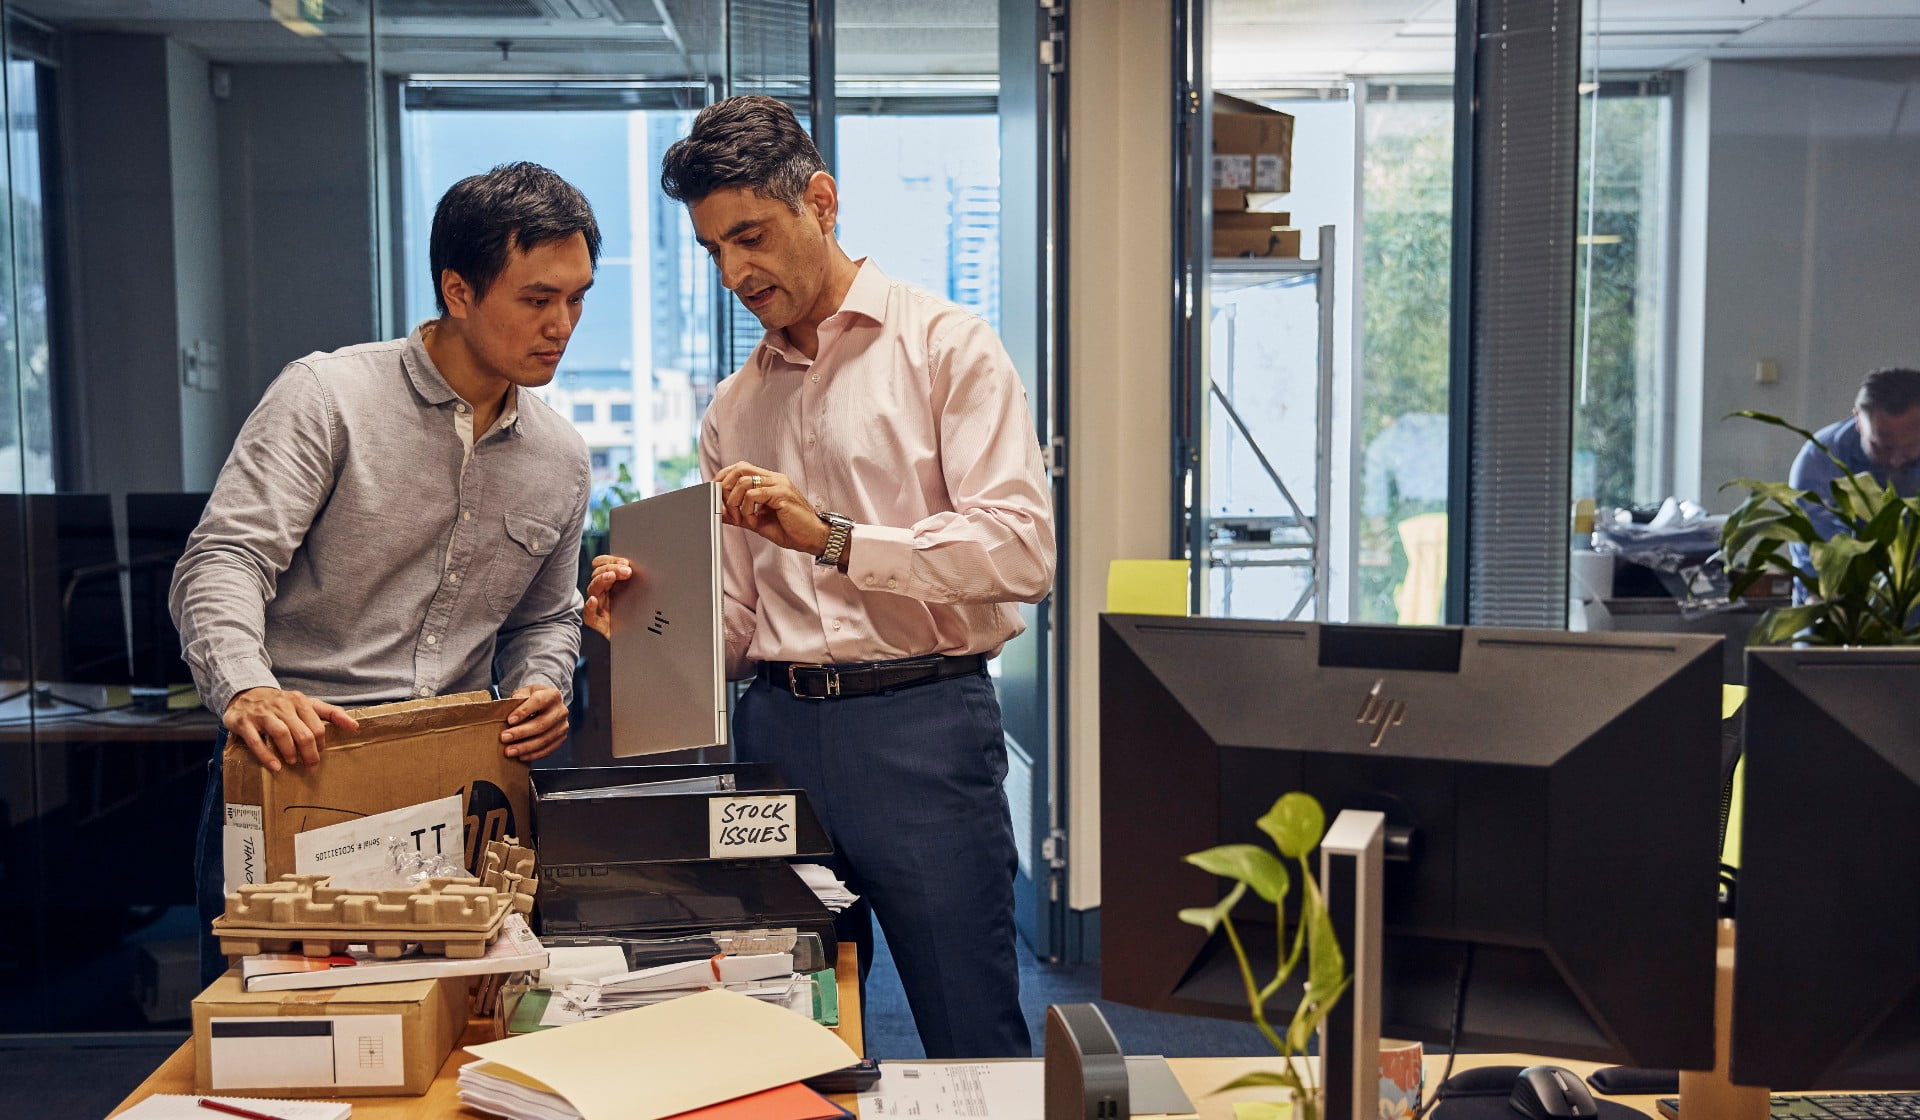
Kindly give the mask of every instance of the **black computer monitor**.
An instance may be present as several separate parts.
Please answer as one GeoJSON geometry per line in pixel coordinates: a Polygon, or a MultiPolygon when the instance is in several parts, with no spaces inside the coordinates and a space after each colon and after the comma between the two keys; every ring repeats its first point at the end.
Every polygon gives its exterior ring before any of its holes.
{"type": "Polygon", "coordinates": [[[1780,649],[1749,651],[1745,731],[1745,784],[1737,892],[1731,1071],[1733,1081],[1783,1090],[1920,1089],[1920,726],[1913,700],[1920,692],[1920,649],[1780,649]]]}
{"type": "Polygon", "coordinates": [[[181,641],[170,612],[169,594],[173,572],[193,529],[197,526],[210,495],[204,492],[134,492],[126,495],[133,684],[160,688],[191,683],[191,672],[182,657],[181,641]]]}
{"type": "MultiPolygon", "coordinates": [[[[1667,1068],[1712,1068],[1720,738],[1720,638],[1692,635],[1571,633],[1493,628],[1410,628],[1105,615],[1101,635],[1102,996],[1156,1010],[1246,1017],[1245,993],[1225,939],[1177,921],[1178,909],[1207,905],[1224,893],[1222,881],[1183,863],[1181,856],[1226,842],[1266,843],[1253,824],[1279,794],[1297,789],[1317,796],[1331,819],[1343,809],[1376,809],[1413,834],[1410,858],[1385,865],[1382,1027],[1388,1037],[1447,1041],[1458,980],[1471,952],[1460,1045],[1667,1068]]],[[[1272,908],[1243,904],[1235,920],[1256,959],[1275,960],[1272,908]]]]}
{"type": "Polygon", "coordinates": [[[10,624],[0,636],[0,677],[66,683],[126,684],[129,668],[121,577],[110,496],[96,493],[0,494],[0,527],[21,527],[20,542],[0,549],[0,582],[7,588],[8,604],[18,601],[26,606],[26,625],[10,624]]]}

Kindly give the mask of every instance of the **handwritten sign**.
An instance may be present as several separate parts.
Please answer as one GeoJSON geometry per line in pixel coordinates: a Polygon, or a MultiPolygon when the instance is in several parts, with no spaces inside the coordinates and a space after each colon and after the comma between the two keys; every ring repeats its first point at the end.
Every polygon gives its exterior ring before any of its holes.
{"type": "Polygon", "coordinates": [[[792,856],[797,853],[796,797],[790,794],[776,796],[720,797],[709,799],[710,833],[710,859],[729,859],[792,856]]]}

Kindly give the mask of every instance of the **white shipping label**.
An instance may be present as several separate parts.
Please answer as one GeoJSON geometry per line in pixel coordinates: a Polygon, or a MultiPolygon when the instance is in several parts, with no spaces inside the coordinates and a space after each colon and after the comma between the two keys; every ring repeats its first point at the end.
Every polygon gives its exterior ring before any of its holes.
{"type": "Polygon", "coordinates": [[[294,836],[294,872],[343,876],[384,871],[388,863],[383,841],[389,836],[411,842],[415,850],[447,855],[455,864],[465,864],[464,809],[460,795],[451,796],[299,833],[294,836]]]}
{"type": "Polygon", "coordinates": [[[388,1087],[405,1083],[402,1018],[398,1013],[368,1015],[211,1018],[208,1025],[212,1089],[283,1089],[323,1087],[388,1087]]]}
{"type": "Polygon", "coordinates": [[[1279,192],[1284,190],[1285,159],[1278,155],[1258,155],[1256,161],[1253,189],[1257,191],[1272,192],[1279,192]]]}
{"type": "Polygon", "coordinates": [[[1217,155],[1212,157],[1212,189],[1248,189],[1254,186],[1254,174],[1253,157],[1249,155],[1217,155]]]}
{"type": "Polygon", "coordinates": [[[224,892],[231,893],[240,885],[262,883],[266,878],[264,833],[261,806],[229,803],[225,807],[222,837],[224,892]]]}
{"type": "Polygon", "coordinates": [[[796,799],[794,795],[709,798],[710,832],[710,859],[793,856],[797,853],[796,799]]]}

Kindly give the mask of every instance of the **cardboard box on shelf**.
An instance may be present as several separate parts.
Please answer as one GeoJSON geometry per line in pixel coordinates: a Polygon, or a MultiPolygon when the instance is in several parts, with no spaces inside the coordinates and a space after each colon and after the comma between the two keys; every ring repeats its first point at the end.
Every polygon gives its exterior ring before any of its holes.
{"type": "Polygon", "coordinates": [[[1215,191],[1236,189],[1259,192],[1285,192],[1290,190],[1293,118],[1288,114],[1224,94],[1214,94],[1212,124],[1212,187],[1215,191]]]}
{"type": "Polygon", "coordinates": [[[1298,258],[1301,251],[1301,235],[1299,230],[1285,225],[1291,216],[1283,213],[1230,212],[1215,214],[1212,238],[1212,255],[1216,258],[1245,257],[1298,258]]]}
{"type": "Polygon", "coordinates": [[[224,753],[224,852],[228,890],[245,883],[266,883],[294,870],[294,834],[458,794],[465,816],[464,865],[475,870],[486,842],[510,835],[525,838],[530,827],[528,765],[504,756],[500,739],[507,715],[521,702],[475,692],[353,710],[360,729],[352,732],[331,728],[319,763],[266,771],[243,745],[230,739],[224,753]]]}
{"type": "Polygon", "coordinates": [[[466,1026],[468,1014],[468,977],[460,977],[344,988],[246,993],[237,970],[228,970],[192,1002],[196,1092],[242,1095],[319,1097],[417,1095],[426,1092],[466,1026]]]}

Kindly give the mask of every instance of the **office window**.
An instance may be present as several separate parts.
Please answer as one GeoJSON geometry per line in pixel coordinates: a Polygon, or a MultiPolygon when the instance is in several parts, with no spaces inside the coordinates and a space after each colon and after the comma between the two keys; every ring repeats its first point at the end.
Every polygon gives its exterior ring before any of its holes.
{"type": "Polygon", "coordinates": [[[1365,106],[1362,173],[1364,221],[1359,268],[1361,332],[1357,438],[1359,509],[1354,619],[1362,622],[1436,623],[1442,620],[1447,520],[1453,127],[1450,85],[1407,85],[1371,87],[1365,106]]]}
{"type": "Polygon", "coordinates": [[[997,328],[999,324],[999,125],[995,113],[859,113],[857,103],[841,102],[837,119],[838,180],[842,199],[839,234],[842,245],[856,259],[869,254],[890,277],[915,284],[971,310],[997,328]]]}
{"type": "Polygon", "coordinates": [[[47,135],[41,126],[41,102],[51,83],[43,80],[47,68],[35,61],[15,58],[6,61],[9,164],[12,204],[10,228],[14,323],[0,333],[0,346],[9,352],[0,358],[0,399],[11,403],[18,392],[18,408],[0,409],[0,492],[47,492],[55,489],[54,400],[49,298],[47,240],[48,220],[43,170],[47,135]]]}
{"type": "Polygon", "coordinates": [[[1671,157],[1671,100],[1664,81],[1601,82],[1581,97],[1580,197],[1575,284],[1575,363],[1572,495],[1593,498],[1603,507],[1656,504],[1672,486],[1664,450],[1669,361],[1666,323],[1671,157]]]}
{"type": "MultiPolygon", "coordinates": [[[[686,132],[694,113],[679,109],[578,108],[594,91],[556,93],[549,85],[420,81],[407,83],[402,89],[401,144],[406,190],[403,260],[425,260],[433,205],[453,181],[496,165],[504,152],[548,166],[579,188],[592,204],[604,238],[595,283],[558,375],[537,394],[577,425],[594,425],[608,408],[613,420],[634,425],[619,446],[606,446],[604,430],[588,439],[597,448],[591,476],[596,500],[608,493],[625,465],[637,490],[646,495],[680,486],[694,457],[698,424],[716,382],[713,342],[715,272],[695,242],[684,207],[660,193],[656,172],[666,147],[686,132]]],[[[416,322],[434,314],[431,278],[423,267],[406,272],[407,321],[416,322]]]]}

